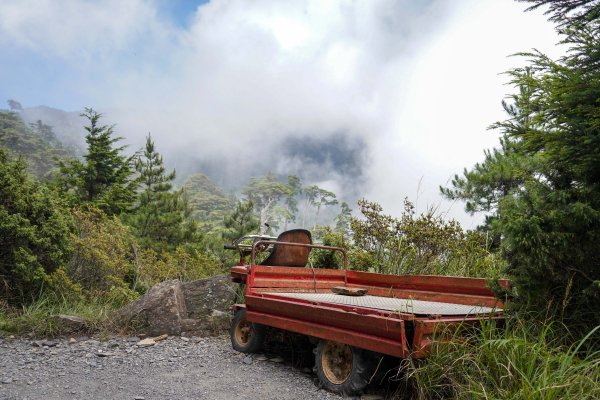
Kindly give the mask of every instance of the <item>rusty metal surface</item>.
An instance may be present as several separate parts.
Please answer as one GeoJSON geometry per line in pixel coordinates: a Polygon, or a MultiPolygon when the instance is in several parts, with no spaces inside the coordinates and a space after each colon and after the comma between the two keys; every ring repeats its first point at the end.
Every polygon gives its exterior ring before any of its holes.
{"type": "Polygon", "coordinates": [[[363,333],[354,329],[343,329],[332,326],[280,316],[247,310],[247,316],[250,321],[319,338],[347,344],[380,353],[402,358],[407,357],[409,353],[404,333],[404,321],[398,321],[401,325],[401,334],[397,336],[395,340],[363,333]]]}
{"type": "Polygon", "coordinates": [[[487,314],[502,310],[497,308],[438,302],[409,299],[391,298],[367,295],[358,297],[354,296],[347,296],[331,293],[271,293],[269,294],[294,299],[298,299],[318,303],[342,304],[344,305],[368,308],[420,315],[443,315],[447,316],[456,315],[472,315],[487,314]]]}
{"type": "Polygon", "coordinates": [[[269,256],[259,264],[261,265],[295,267],[304,267],[306,266],[311,248],[302,246],[291,246],[282,244],[282,242],[288,242],[311,245],[312,243],[311,233],[309,231],[302,229],[296,229],[283,232],[278,237],[269,256]]]}

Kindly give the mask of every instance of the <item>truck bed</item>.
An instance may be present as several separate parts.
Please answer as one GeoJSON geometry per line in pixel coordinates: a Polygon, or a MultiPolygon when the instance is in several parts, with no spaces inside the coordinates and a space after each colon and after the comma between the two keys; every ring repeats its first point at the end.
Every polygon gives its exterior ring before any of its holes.
{"type": "Polygon", "coordinates": [[[427,316],[456,316],[460,315],[469,316],[487,314],[494,312],[502,311],[500,307],[493,308],[489,307],[430,301],[411,299],[413,298],[393,298],[369,295],[359,296],[351,296],[332,293],[264,293],[273,296],[277,296],[285,298],[304,300],[314,304],[338,304],[387,311],[427,316]]]}
{"type": "MultiPolygon", "coordinates": [[[[343,270],[253,265],[242,265],[231,268],[231,276],[235,282],[246,283],[245,304],[239,304],[234,307],[245,307],[248,321],[327,340],[331,340],[377,352],[403,358],[419,358],[426,357],[437,332],[447,332],[460,326],[478,325],[482,319],[502,319],[502,304],[488,287],[486,279],[437,276],[400,276],[343,270]],[[367,296],[351,296],[332,293],[332,288],[340,287],[367,289],[367,296]]],[[[499,284],[507,286],[509,282],[502,280],[499,284]]]]}

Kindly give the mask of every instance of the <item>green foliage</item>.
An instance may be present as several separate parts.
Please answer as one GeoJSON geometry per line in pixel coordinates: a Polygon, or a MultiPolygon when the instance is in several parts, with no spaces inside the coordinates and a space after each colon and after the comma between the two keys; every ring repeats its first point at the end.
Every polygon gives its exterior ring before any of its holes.
{"type": "Polygon", "coordinates": [[[115,145],[123,138],[113,136],[113,126],[98,125],[102,115],[88,107],[81,116],[89,120],[89,125],[85,127],[86,132],[87,152],[84,157],[85,161],[75,160],[60,163],[60,177],[57,183],[62,192],[69,196],[73,204],[89,204],[100,209],[108,214],[117,215],[129,210],[135,198],[136,181],[132,179],[133,173],[131,165],[131,159],[120,154],[124,148],[115,145]]]}
{"type": "Polygon", "coordinates": [[[30,179],[26,171],[26,164],[22,158],[10,160],[6,151],[0,147],[0,277],[3,297],[13,302],[27,302],[35,298],[47,280],[50,274],[57,270],[68,259],[71,249],[69,238],[69,232],[72,222],[68,211],[63,203],[54,192],[44,185],[30,179]]]}
{"type": "Polygon", "coordinates": [[[214,183],[204,174],[199,173],[191,175],[187,178],[183,186],[188,196],[191,215],[198,223],[201,230],[205,232],[212,232],[217,233],[223,230],[223,222],[226,216],[234,210],[235,204],[235,200],[228,197],[221,188],[214,183]]]}
{"type": "Polygon", "coordinates": [[[165,280],[176,279],[183,281],[189,281],[203,278],[224,272],[218,259],[192,246],[180,246],[171,252],[165,252],[159,253],[153,250],[144,251],[140,256],[139,262],[140,266],[140,278],[147,287],[150,287],[165,280]]]}
{"type": "Polygon", "coordinates": [[[79,331],[78,334],[87,332],[94,333],[101,331],[111,331],[113,327],[111,315],[116,305],[93,299],[80,299],[66,298],[58,299],[53,294],[49,296],[42,296],[34,302],[23,307],[19,308],[0,307],[0,331],[18,334],[29,334],[35,337],[44,338],[73,333],[72,327],[63,323],[56,315],[75,315],[81,317],[84,322],[84,332],[79,331]]]}
{"type": "Polygon", "coordinates": [[[86,210],[76,209],[72,211],[75,221],[75,232],[72,238],[74,250],[66,269],[70,280],[77,283],[92,297],[105,299],[116,296],[120,298],[120,302],[124,303],[136,297],[137,281],[140,269],[137,257],[140,251],[137,243],[129,228],[122,224],[118,217],[106,215],[98,209],[90,209],[86,210]]]}
{"type": "MultiPolygon", "coordinates": [[[[600,308],[600,258],[597,251],[600,238],[600,107],[600,66],[597,61],[600,38],[600,6],[595,2],[553,1],[549,10],[553,20],[559,23],[558,31],[570,52],[556,61],[538,52],[520,54],[528,60],[528,66],[510,71],[511,83],[520,90],[505,107],[509,118],[491,126],[501,132],[501,149],[486,153],[486,161],[453,181],[454,188],[443,190],[450,198],[466,198],[468,210],[492,211],[489,228],[494,235],[502,238],[501,248],[508,265],[507,269],[522,305],[538,310],[550,303],[556,315],[572,327],[584,332],[599,324],[600,317],[596,311],[600,308]]],[[[534,9],[547,1],[532,1],[534,9]]]]}
{"type": "Polygon", "coordinates": [[[352,210],[346,202],[342,202],[340,206],[340,211],[335,218],[335,231],[342,233],[344,237],[349,238],[352,233],[350,225],[352,214],[351,215],[352,210]]]}
{"type": "Polygon", "coordinates": [[[135,206],[130,214],[124,217],[125,221],[131,226],[144,247],[150,247],[158,250],[165,249],[172,249],[184,243],[199,240],[195,222],[189,219],[190,210],[185,192],[183,190],[173,191],[172,181],[175,177],[175,170],[167,174],[163,162],[162,157],[156,150],[150,136],[148,135],[144,152],[136,161],[135,168],[139,176],[140,191],[135,206]]]}
{"type": "Polygon", "coordinates": [[[245,235],[258,232],[259,226],[259,221],[254,211],[254,206],[252,202],[248,200],[249,201],[239,201],[233,212],[225,218],[224,223],[226,230],[224,233],[223,238],[227,241],[232,241],[245,235]]]}
{"type": "Polygon", "coordinates": [[[25,125],[19,114],[12,112],[0,112],[0,146],[6,147],[12,156],[24,156],[28,161],[28,171],[40,179],[46,179],[50,177],[51,173],[57,166],[57,159],[69,155],[70,151],[61,144],[56,138],[50,126],[46,125],[39,121],[30,128],[25,125]]]}
{"type": "Polygon", "coordinates": [[[499,329],[492,321],[483,321],[481,327],[469,334],[455,334],[451,340],[435,341],[431,355],[426,362],[413,362],[406,375],[408,386],[413,388],[411,398],[426,399],[538,399],[542,400],[561,399],[595,399],[600,397],[600,353],[581,352],[588,344],[590,336],[570,346],[564,346],[555,340],[561,332],[551,325],[532,324],[531,320],[512,317],[499,329]]]}
{"type": "Polygon", "coordinates": [[[432,210],[417,216],[412,203],[405,199],[405,210],[399,219],[383,214],[382,206],[362,199],[358,204],[364,219],[352,217],[350,223],[354,236],[354,245],[350,252],[351,260],[350,265],[354,268],[383,273],[400,274],[425,274],[488,277],[499,277],[501,265],[495,256],[489,252],[485,236],[478,232],[464,232],[457,221],[446,221],[432,210]]]}
{"type": "MultiPolygon", "coordinates": [[[[319,249],[312,249],[309,258],[309,263],[311,267],[316,268],[340,269],[344,267],[342,254],[338,251],[325,250],[319,249]]],[[[350,244],[345,239],[343,233],[333,229],[328,226],[319,226],[311,232],[314,240],[320,240],[324,246],[347,248],[350,244]]]]}

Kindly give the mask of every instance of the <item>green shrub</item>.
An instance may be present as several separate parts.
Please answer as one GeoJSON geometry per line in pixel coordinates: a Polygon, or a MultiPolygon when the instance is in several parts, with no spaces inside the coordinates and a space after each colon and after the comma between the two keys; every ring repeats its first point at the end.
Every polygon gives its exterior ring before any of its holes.
{"type": "Polygon", "coordinates": [[[31,302],[38,296],[49,276],[68,260],[71,251],[70,232],[72,221],[69,211],[55,193],[47,187],[30,179],[26,171],[26,164],[22,158],[10,160],[6,151],[0,148],[0,289],[2,296],[14,304],[31,302]]]}
{"type": "Polygon", "coordinates": [[[462,399],[600,399],[600,353],[582,351],[600,327],[590,333],[584,340],[569,346],[564,346],[563,330],[551,324],[532,323],[530,318],[526,319],[511,317],[502,328],[486,320],[467,340],[457,334],[452,341],[442,342],[433,347],[431,356],[426,361],[413,362],[406,375],[408,386],[413,388],[412,398],[427,399],[441,399],[445,398],[462,399]]]}
{"type": "Polygon", "coordinates": [[[140,266],[139,273],[140,280],[148,287],[163,281],[173,279],[177,279],[183,281],[189,281],[202,278],[224,272],[221,266],[221,262],[214,256],[207,254],[192,246],[180,246],[171,252],[167,251],[159,252],[149,249],[141,253],[139,261],[140,266]]]}
{"type": "Polygon", "coordinates": [[[127,281],[136,278],[136,270],[140,268],[136,262],[136,256],[139,252],[138,246],[128,227],[122,224],[117,217],[110,217],[96,209],[90,208],[86,210],[80,209],[72,210],[75,222],[75,232],[72,237],[74,251],[67,268],[69,278],[80,286],[94,297],[103,297],[108,295],[118,289],[121,293],[121,298],[135,299],[135,281],[127,281]]]}
{"type": "Polygon", "coordinates": [[[500,276],[503,265],[499,258],[490,252],[488,240],[485,235],[479,232],[465,232],[455,220],[446,221],[432,209],[422,215],[416,215],[414,205],[405,199],[405,210],[399,219],[383,214],[383,209],[379,204],[362,200],[358,202],[363,218],[351,218],[354,244],[350,250],[351,266],[356,269],[389,274],[423,274],[469,276],[494,278],[500,276]]]}

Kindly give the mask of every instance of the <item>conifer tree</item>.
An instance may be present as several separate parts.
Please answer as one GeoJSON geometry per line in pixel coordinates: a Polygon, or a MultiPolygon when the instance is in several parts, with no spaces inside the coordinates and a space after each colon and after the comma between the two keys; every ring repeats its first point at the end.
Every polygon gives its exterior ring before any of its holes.
{"type": "Polygon", "coordinates": [[[85,127],[86,131],[87,153],[84,157],[85,163],[77,159],[60,163],[61,176],[58,183],[62,190],[71,197],[72,203],[87,203],[96,206],[108,214],[121,214],[130,208],[135,198],[136,183],[132,178],[131,158],[127,158],[121,154],[125,146],[116,146],[122,138],[113,136],[113,126],[99,125],[99,121],[102,115],[89,107],[80,115],[89,120],[89,125],[85,127]]]}
{"type": "Polygon", "coordinates": [[[175,170],[168,173],[164,167],[163,158],[156,150],[150,135],[148,135],[144,152],[135,162],[135,169],[139,175],[138,180],[140,188],[136,205],[132,213],[126,219],[133,228],[137,236],[141,238],[145,245],[158,249],[173,248],[188,241],[195,241],[196,227],[194,222],[189,219],[190,212],[186,193],[183,189],[174,191],[172,182],[176,176],[175,170]]]}
{"type": "Polygon", "coordinates": [[[254,206],[251,200],[247,200],[245,201],[239,201],[234,211],[224,219],[224,225],[227,231],[223,234],[224,240],[235,240],[247,234],[256,233],[259,229],[259,221],[258,217],[254,211],[254,206]]]}
{"type": "Polygon", "coordinates": [[[486,153],[486,161],[453,181],[453,188],[442,191],[449,197],[466,199],[469,211],[483,210],[492,212],[490,228],[501,238],[501,248],[508,265],[507,270],[521,304],[534,310],[552,313],[578,332],[586,332],[600,323],[600,260],[598,249],[600,238],[600,79],[598,48],[600,41],[600,2],[583,0],[531,0],[533,10],[546,4],[564,44],[569,47],[566,55],[556,60],[538,52],[524,53],[529,66],[509,71],[512,82],[520,90],[506,108],[509,119],[492,125],[502,132],[501,149],[486,153]]]}

